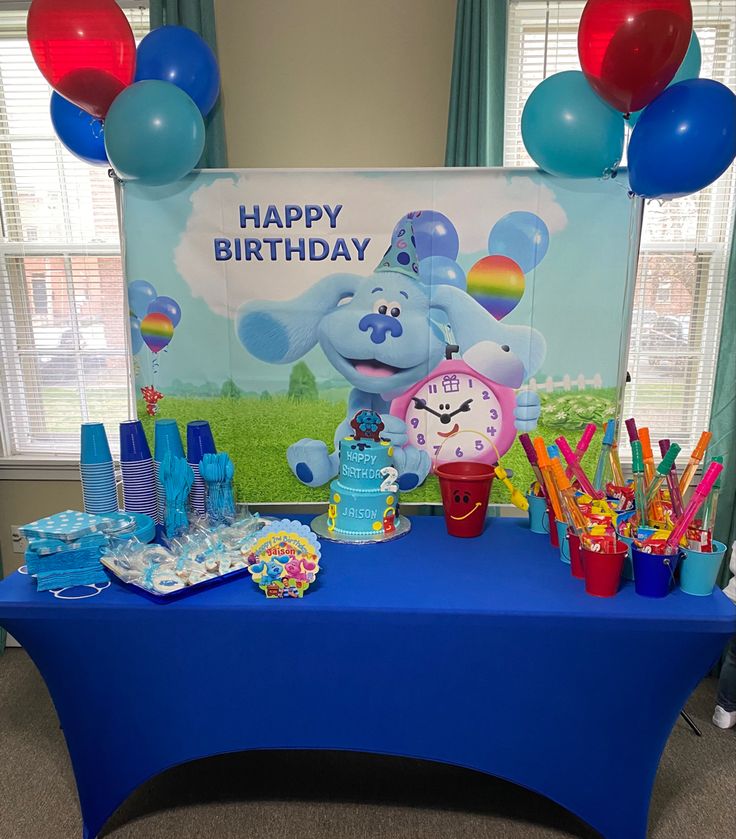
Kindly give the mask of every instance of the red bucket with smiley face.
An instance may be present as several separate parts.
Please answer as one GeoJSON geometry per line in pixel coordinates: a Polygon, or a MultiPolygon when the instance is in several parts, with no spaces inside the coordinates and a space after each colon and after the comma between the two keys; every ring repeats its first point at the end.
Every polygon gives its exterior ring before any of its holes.
{"type": "Polygon", "coordinates": [[[484,528],[489,498],[494,472],[492,467],[484,463],[457,461],[438,465],[435,470],[439,480],[447,529],[450,535],[464,538],[481,536],[484,528]]]}

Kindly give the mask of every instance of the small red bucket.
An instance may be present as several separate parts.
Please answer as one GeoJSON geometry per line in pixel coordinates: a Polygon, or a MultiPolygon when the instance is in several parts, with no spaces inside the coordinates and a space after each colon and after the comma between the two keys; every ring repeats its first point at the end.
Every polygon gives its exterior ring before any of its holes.
{"type": "Polygon", "coordinates": [[[569,550],[571,574],[578,579],[585,579],[583,559],[581,553],[580,537],[569,530],[567,536],[569,550]]]}
{"type": "Polygon", "coordinates": [[[438,465],[435,470],[439,480],[447,530],[450,535],[460,537],[476,537],[481,535],[484,529],[489,498],[494,472],[492,467],[484,463],[455,461],[438,465]]]}
{"type": "Polygon", "coordinates": [[[547,509],[549,525],[549,532],[550,542],[552,546],[558,549],[560,548],[559,537],[556,524],[557,520],[550,504],[547,509]]]}
{"type": "Polygon", "coordinates": [[[587,594],[600,597],[610,597],[615,595],[619,588],[623,570],[624,562],[628,549],[627,544],[617,541],[615,550],[611,552],[603,552],[593,551],[581,546],[580,551],[584,568],[585,588],[587,594]]]}

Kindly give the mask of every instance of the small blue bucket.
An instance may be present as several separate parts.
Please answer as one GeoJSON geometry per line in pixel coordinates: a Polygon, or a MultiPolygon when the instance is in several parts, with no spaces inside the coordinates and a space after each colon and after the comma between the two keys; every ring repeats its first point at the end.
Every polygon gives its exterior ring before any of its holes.
{"type": "Polygon", "coordinates": [[[547,507],[545,497],[529,494],[526,496],[529,504],[529,508],[528,513],[531,532],[546,535],[549,531],[549,525],[545,523],[547,515],[547,507]]]}
{"type": "Polygon", "coordinates": [[[727,547],[718,541],[712,541],[712,552],[705,552],[686,549],[681,549],[681,563],[680,588],[687,594],[695,596],[709,596],[714,589],[727,547]]]}

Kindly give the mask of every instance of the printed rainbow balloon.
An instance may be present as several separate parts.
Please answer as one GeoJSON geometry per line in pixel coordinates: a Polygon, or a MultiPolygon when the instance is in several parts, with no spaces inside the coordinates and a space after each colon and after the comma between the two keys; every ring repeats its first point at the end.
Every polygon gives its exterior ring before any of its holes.
{"type": "Polygon", "coordinates": [[[467,273],[467,291],[490,313],[499,320],[514,309],[522,297],[525,287],[524,275],[518,264],[510,258],[500,255],[490,255],[477,261],[467,273]]]}
{"type": "Polygon", "coordinates": [[[174,333],[174,327],[170,318],[165,314],[158,312],[154,312],[145,316],[140,323],[140,332],[144,342],[154,354],[158,353],[168,345],[174,333]]]}

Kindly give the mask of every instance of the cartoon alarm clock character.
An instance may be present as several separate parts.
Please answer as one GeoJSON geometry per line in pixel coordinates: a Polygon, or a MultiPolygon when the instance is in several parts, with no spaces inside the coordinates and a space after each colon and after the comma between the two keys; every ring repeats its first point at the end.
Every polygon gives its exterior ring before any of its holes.
{"type": "Polygon", "coordinates": [[[463,458],[493,464],[510,448],[516,435],[514,420],[515,390],[480,374],[461,359],[451,357],[459,348],[455,345],[448,345],[445,360],[438,365],[431,374],[392,402],[391,414],[405,420],[410,444],[427,452],[434,464],[463,458]]]}

